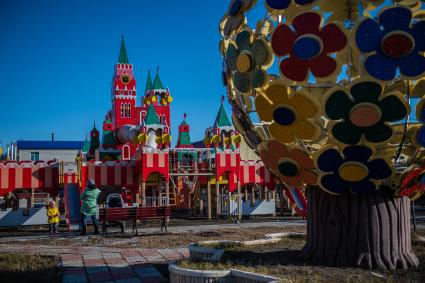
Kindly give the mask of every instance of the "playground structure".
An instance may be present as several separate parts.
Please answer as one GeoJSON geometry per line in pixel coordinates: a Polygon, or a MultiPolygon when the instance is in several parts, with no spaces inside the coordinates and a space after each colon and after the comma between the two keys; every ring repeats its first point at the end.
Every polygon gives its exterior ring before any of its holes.
{"type": "MultiPolygon", "coordinates": [[[[91,177],[102,191],[103,198],[110,193],[120,193],[127,207],[139,206],[144,207],[170,207],[175,211],[189,212],[194,216],[211,218],[216,217],[267,215],[276,215],[276,180],[261,160],[244,160],[241,156],[241,146],[246,151],[247,147],[243,139],[231,123],[223,105],[223,96],[216,119],[211,127],[207,128],[202,146],[194,147],[190,139],[190,126],[186,120],[186,113],[179,127],[177,145],[171,148],[170,119],[170,105],[173,99],[168,88],[165,88],[159,76],[159,69],[153,81],[148,71],[145,93],[141,100],[141,106],[136,106],[136,80],[133,73],[133,65],[129,63],[124,39],[122,39],[118,63],[114,66],[114,75],[112,81],[112,106],[105,116],[102,133],[94,126],[90,133],[90,141],[86,140],[83,149],[76,159],[76,170],[69,170],[65,164],[57,163],[43,170],[54,170],[48,182],[36,178],[38,173],[33,173],[31,181],[39,180],[38,186],[28,183],[28,178],[19,179],[21,175],[17,173],[16,182],[5,183],[3,177],[1,195],[8,194],[18,188],[30,190],[34,194],[36,188],[44,188],[44,204],[59,195],[58,189],[63,187],[62,198],[69,225],[79,224],[79,195],[85,187],[86,181],[91,177]]],[[[293,188],[287,191],[291,199],[301,207],[296,211],[305,217],[306,207],[304,196],[300,190],[293,188]]],[[[20,162],[17,166],[29,167],[22,170],[36,172],[41,163],[20,162]]],[[[12,174],[15,165],[9,164],[0,166],[1,176],[12,174]]],[[[27,223],[42,224],[43,219],[27,223]]],[[[35,201],[31,201],[27,207],[32,207],[35,201]]]]}

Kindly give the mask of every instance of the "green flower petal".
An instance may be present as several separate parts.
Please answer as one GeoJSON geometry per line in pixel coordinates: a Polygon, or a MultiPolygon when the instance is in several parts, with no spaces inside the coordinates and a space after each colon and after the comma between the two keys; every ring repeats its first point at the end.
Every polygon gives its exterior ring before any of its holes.
{"type": "Polygon", "coordinates": [[[227,50],[226,55],[226,63],[229,69],[229,70],[234,71],[236,70],[236,60],[239,54],[239,52],[236,47],[232,44],[230,44],[227,50]]]}
{"type": "Polygon", "coordinates": [[[249,75],[252,87],[254,88],[258,88],[264,86],[266,82],[267,77],[267,73],[264,70],[260,69],[254,69],[249,75]]]}
{"type": "Polygon", "coordinates": [[[334,120],[338,120],[344,118],[348,118],[348,115],[353,103],[351,101],[344,91],[340,90],[338,90],[328,97],[325,107],[325,111],[328,118],[334,120]]]}
{"type": "Polygon", "coordinates": [[[335,138],[339,141],[345,144],[353,145],[358,143],[360,140],[362,133],[362,131],[357,127],[356,127],[350,123],[345,121],[343,121],[335,124],[332,129],[332,133],[335,138]]]}
{"type": "Polygon", "coordinates": [[[244,92],[245,93],[250,91],[251,90],[249,74],[236,72],[233,77],[233,81],[235,86],[240,92],[244,92]]]}
{"type": "Polygon", "coordinates": [[[392,122],[398,121],[406,117],[408,111],[405,106],[400,100],[398,96],[393,95],[389,95],[382,99],[379,103],[382,113],[382,117],[383,121],[387,121],[392,122]]]}
{"type": "Polygon", "coordinates": [[[367,102],[377,103],[378,99],[382,92],[382,88],[381,85],[375,82],[362,82],[356,84],[352,86],[350,92],[356,103],[367,102]]]}
{"type": "Polygon", "coordinates": [[[392,129],[388,126],[382,123],[379,123],[375,125],[364,129],[365,138],[370,142],[375,143],[380,143],[390,139],[393,133],[392,129]]]}
{"type": "Polygon", "coordinates": [[[262,39],[259,39],[255,40],[252,46],[252,53],[254,57],[256,66],[262,66],[268,64],[269,59],[270,55],[269,51],[267,47],[267,43],[262,39]]]}
{"type": "Polygon", "coordinates": [[[250,49],[250,40],[251,36],[250,32],[249,32],[245,30],[239,33],[236,38],[236,42],[237,46],[240,51],[247,49],[250,49]]]}

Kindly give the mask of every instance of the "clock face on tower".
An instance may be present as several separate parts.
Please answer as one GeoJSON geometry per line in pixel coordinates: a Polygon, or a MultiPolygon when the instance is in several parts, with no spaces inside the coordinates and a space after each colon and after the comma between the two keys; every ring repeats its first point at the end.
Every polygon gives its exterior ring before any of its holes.
{"type": "Polygon", "coordinates": [[[127,84],[131,81],[131,77],[129,75],[125,74],[121,76],[120,79],[123,84],[127,84]]]}

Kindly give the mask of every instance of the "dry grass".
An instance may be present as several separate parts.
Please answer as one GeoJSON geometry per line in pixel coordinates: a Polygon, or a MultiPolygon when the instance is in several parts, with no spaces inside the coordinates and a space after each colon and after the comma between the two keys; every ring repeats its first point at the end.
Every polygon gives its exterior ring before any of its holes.
{"type": "MultiPolygon", "coordinates": [[[[296,238],[284,238],[281,242],[273,244],[247,247],[236,247],[225,251],[223,262],[214,264],[212,263],[183,261],[180,266],[187,268],[206,270],[217,270],[233,268],[277,277],[283,282],[425,282],[425,244],[414,241],[413,248],[420,261],[420,266],[414,269],[406,270],[389,271],[389,272],[365,270],[352,268],[336,268],[314,265],[304,262],[301,250],[305,243],[304,239],[296,238]]],[[[421,231],[422,235],[425,231],[421,231]]]]}
{"type": "Polygon", "coordinates": [[[265,234],[269,233],[290,232],[305,232],[305,227],[299,226],[292,226],[288,227],[263,227],[254,229],[250,228],[229,229],[223,228],[224,229],[209,230],[198,232],[188,231],[181,233],[153,234],[149,235],[139,235],[139,236],[115,234],[111,236],[103,237],[96,237],[82,238],[78,237],[56,238],[29,240],[21,243],[31,245],[44,244],[60,246],[99,246],[104,247],[127,248],[131,247],[144,248],[168,248],[187,247],[189,243],[192,243],[209,240],[223,240],[242,241],[259,239],[263,239],[265,234]]]}
{"type": "Polygon", "coordinates": [[[38,256],[14,254],[0,253],[0,282],[17,282],[21,283],[30,282],[38,282],[42,283],[46,282],[62,282],[60,270],[56,267],[58,260],[57,258],[49,256],[38,256]]]}

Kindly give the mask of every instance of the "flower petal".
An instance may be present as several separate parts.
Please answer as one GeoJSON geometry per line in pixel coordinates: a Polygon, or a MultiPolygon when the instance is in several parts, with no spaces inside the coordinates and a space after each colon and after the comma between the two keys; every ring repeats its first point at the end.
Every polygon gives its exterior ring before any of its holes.
{"type": "Polygon", "coordinates": [[[294,56],[290,56],[289,58],[283,60],[280,65],[280,69],[283,75],[287,78],[294,81],[302,82],[306,80],[307,80],[308,71],[308,67],[305,61],[300,60],[294,56]]]}
{"type": "Polygon", "coordinates": [[[249,31],[245,30],[242,30],[236,37],[236,44],[239,50],[249,49],[250,47],[251,34],[249,31]]]}
{"type": "Polygon", "coordinates": [[[313,141],[313,140],[317,139],[320,134],[320,128],[316,123],[305,120],[300,120],[302,119],[298,120],[297,120],[293,126],[293,134],[297,136],[299,138],[305,140],[313,141]]]}
{"type": "Polygon", "coordinates": [[[343,118],[347,118],[353,103],[352,102],[349,98],[347,94],[342,90],[337,90],[329,96],[326,101],[325,106],[325,110],[326,116],[330,119],[334,120],[338,120],[343,118]]]}
{"type": "Polygon", "coordinates": [[[257,88],[261,87],[265,85],[267,80],[267,73],[265,70],[261,69],[254,69],[253,71],[249,73],[250,81],[253,88],[257,88]]]}
{"type": "Polygon", "coordinates": [[[353,85],[350,89],[350,93],[353,98],[355,99],[355,103],[368,102],[377,103],[378,99],[382,92],[382,86],[379,84],[375,82],[369,81],[364,81],[366,82],[361,82],[353,85]]]}
{"type": "Polygon", "coordinates": [[[414,78],[419,76],[423,73],[425,72],[425,56],[413,53],[408,56],[403,58],[399,63],[400,70],[401,74],[405,76],[414,78]]]}
{"type": "Polygon", "coordinates": [[[257,66],[261,66],[266,65],[269,63],[271,56],[267,43],[263,38],[257,38],[253,43],[252,48],[252,52],[254,56],[255,64],[257,66]]]}
{"type": "Polygon", "coordinates": [[[310,118],[314,116],[318,113],[319,107],[319,103],[314,100],[305,94],[303,93],[297,93],[291,98],[289,103],[296,109],[296,114],[298,118],[303,119],[310,118]]]}
{"type": "Polygon", "coordinates": [[[266,4],[271,8],[277,10],[282,10],[288,8],[288,7],[291,2],[291,0],[266,0],[266,4]]]}
{"type": "Polygon", "coordinates": [[[288,96],[286,86],[277,83],[268,86],[265,92],[257,91],[257,95],[255,99],[255,107],[256,111],[262,120],[269,122],[273,120],[274,108],[278,105],[284,103],[288,103],[288,96]]]}
{"type": "Polygon", "coordinates": [[[268,142],[267,148],[269,152],[270,152],[279,158],[283,156],[289,156],[289,152],[290,152],[287,146],[276,141],[271,140],[271,141],[268,142]]]}
{"type": "Polygon", "coordinates": [[[389,58],[381,54],[377,54],[371,56],[367,58],[365,63],[365,67],[368,73],[375,78],[381,80],[387,81],[392,79],[396,76],[397,61],[389,58]]]}
{"type": "Polygon", "coordinates": [[[299,178],[302,182],[303,182],[308,185],[313,185],[317,184],[317,179],[318,177],[316,173],[310,171],[304,170],[300,173],[299,178]]]}
{"type": "Polygon", "coordinates": [[[241,92],[246,93],[250,91],[251,90],[250,79],[248,75],[249,74],[243,73],[235,72],[233,76],[233,81],[236,88],[241,92]]]}
{"type": "Polygon", "coordinates": [[[358,143],[360,140],[362,133],[362,131],[357,127],[346,121],[342,121],[335,124],[332,128],[332,133],[335,138],[339,141],[345,144],[353,145],[358,143]]]}
{"type": "Polygon", "coordinates": [[[311,169],[315,167],[314,164],[314,163],[310,156],[302,150],[298,149],[292,149],[289,154],[288,156],[299,164],[301,168],[311,169]]]}
{"type": "Polygon", "coordinates": [[[365,138],[370,142],[375,143],[380,143],[389,140],[392,136],[393,132],[390,126],[380,123],[377,124],[371,127],[365,128],[364,129],[365,138]]]}
{"type": "Polygon", "coordinates": [[[319,36],[322,39],[323,43],[323,53],[333,53],[338,51],[342,49],[346,46],[347,42],[347,38],[346,36],[339,27],[338,25],[331,23],[333,24],[328,24],[320,31],[319,36]]]}
{"type": "Polygon", "coordinates": [[[236,69],[236,60],[239,54],[239,52],[234,44],[229,44],[226,54],[226,63],[230,71],[235,71],[236,69]]]}
{"type": "Polygon", "coordinates": [[[289,143],[293,142],[294,138],[292,127],[288,126],[282,126],[276,123],[272,123],[270,126],[269,130],[272,137],[278,141],[282,143],[289,143]]]}
{"type": "Polygon", "coordinates": [[[291,52],[293,44],[297,37],[294,33],[288,26],[284,24],[279,24],[281,25],[278,25],[273,33],[271,41],[271,45],[273,50],[275,54],[279,56],[283,56],[287,55],[291,52]]]}
{"type": "Polygon", "coordinates": [[[382,180],[391,177],[392,173],[392,171],[388,164],[385,160],[381,159],[375,159],[373,160],[367,164],[369,171],[369,178],[371,179],[382,180]]]}
{"type": "Polygon", "coordinates": [[[299,35],[302,34],[311,33],[315,34],[318,32],[320,24],[322,19],[320,15],[321,14],[319,14],[315,12],[305,12],[295,17],[292,23],[294,28],[299,35]]]}
{"type": "Polygon", "coordinates": [[[369,193],[373,192],[377,190],[375,183],[371,182],[372,181],[365,179],[367,180],[365,180],[358,182],[354,182],[350,183],[350,189],[352,193],[356,194],[360,194],[369,193]]]}
{"type": "Polygon", "coordinates": [[[381,41],[383,36],[383,33],[380,28],[378,24],[375,20],[371,19],[366,19],[360,23],[357,29],[355,36],[355,41],[358,48],[361,52],[367,53],[371,52],[380,48],[381,41]]]}
{"type": "Polygon", "coordinates": [[[415,42],[415,49],[416,49],[420,51],[425,51],[425,21],[423,20],[418,22],[413,26],[412,30],[412,34],[414,38],[415,42]]]}
{"type": "Polygon", "coordinates": [[[257,95],[255,99],[255,109],[261,120],[268,122],[271,122],[273,119],[273,109],[274,105],[268,98],[267,100],[264,93],[264,95],[261,93],[257,92],[257,95]]]}
{"type": "Polygon", "coordinates": [[[343,153],[346,161],[357,161],[366,164],[369,159],[372,155],[372,151],[369,147],[363,146],[358,146],[354,145],[356,146],[349,146],[343,149],[343,153]]]}
{"type": "Polygon", "coordinates": [[[333,148],[331,148],[322,152],[318,158],[317,159],[317,167],[323,172],[336,172],[343,161],[343,159],[339,151],[333,148]]]}
{"type": "Polygon", "coordinates": [[[394,95],[388,95],[378,102],[380,109],[381,107],[382,116],[382,120],[384,121],[393,122],[398,121],[406,117],[408,111],[403,103],[398,96],[394,95]]]}
{"type": "Polygon", "coordinates": [[[332,58],[328,56],[324,53],[321,54],[323,55],[321,55],[316,58],[309,61],[309,64],[312,72],[314,76],[321,78],[327,77],[328,76],[335,72],[337,65],[336,61],[332,58]]]}
{"type": "Polygon", "coordinates": [[[385,32],[389,32],[395,30],[408,30],[412,17],[412,12],[407,8],[400,6],[384,10],[379,14],[379,21],[382,26],[384,26],[385,32]]]}
{"type": "Polygon", "coordinates": [[[321,177],[319,183],[320,181],[320,184],[321,188],[330,193],[337,194],[341,194],[349,191],[349,184],[343,180],[336,174],[329,174],[321,177]]]}

